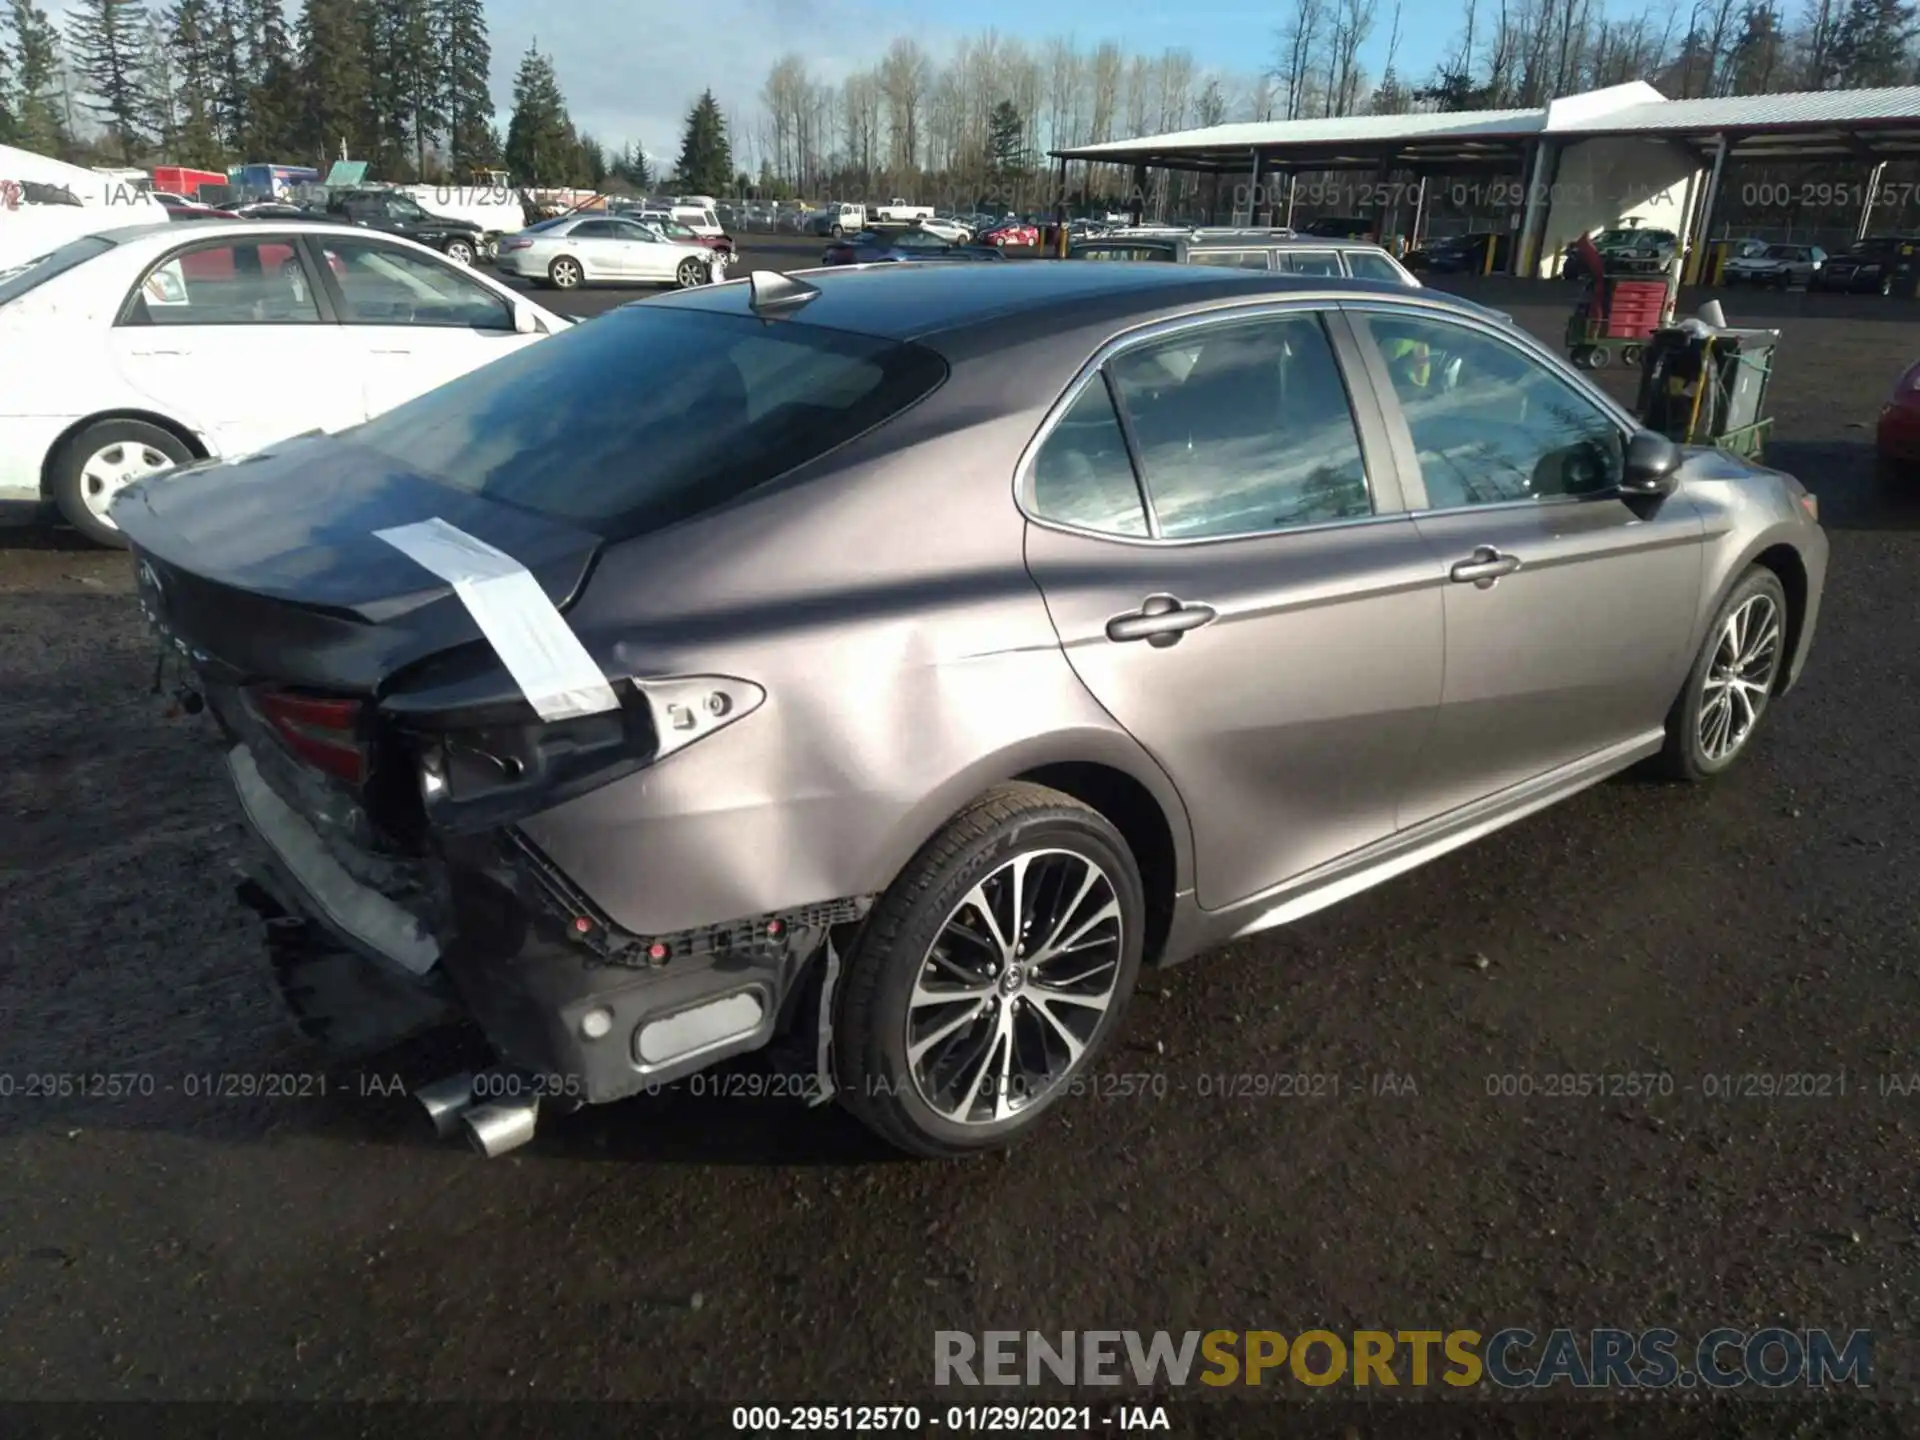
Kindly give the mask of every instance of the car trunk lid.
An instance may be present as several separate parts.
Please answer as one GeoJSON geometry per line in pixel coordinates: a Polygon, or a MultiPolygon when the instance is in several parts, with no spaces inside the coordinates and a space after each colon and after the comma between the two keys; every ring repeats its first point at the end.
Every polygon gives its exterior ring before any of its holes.
{"type": "Polygon", "coordinates": [[[570,604],[584,582],[602,542],[590,532],[428,480],[343,437],[316,435],[299,438],[240,462],[178,470],[131,489],[114,511],[137,560],[142,602],[157,630],[202,666],[241,684],[266,679],[333,692],[377,695],[392,677],[422,659],[484,638],[451,584],[375,533],[430,520],[441,520],[523,564],[555,608],[570,604]]]}

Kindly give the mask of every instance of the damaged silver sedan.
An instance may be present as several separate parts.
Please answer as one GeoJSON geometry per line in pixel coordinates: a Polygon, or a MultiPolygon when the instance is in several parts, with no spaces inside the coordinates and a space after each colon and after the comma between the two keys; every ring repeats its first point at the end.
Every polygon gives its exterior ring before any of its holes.
{"type": "Polygon", "coordinates": [[[1803,666],[1828,554],[1811,497],[1787,475],[1655,437],[1501,317],[1442,295],[1356,281],[1170,266],[1032,264],[763,275],[626,306],[336,436],[304,436],[237,464],[191,466],[132,488],[115,508],[180,697],[212,716],[260,855],[242,896],[262,914],[284,993],[310,1036],[361,1053],[450,1018],[475,1021],[516,1087],[456,1075],[420,1096],[441,1125],[494,1154],[532,1138],[541,1107],[614,1101],[770,1045],[894,1144],[930,1156],[1008,1144],[1069,1095],[1115,1033],[1138,972],[1334,903],[1646,759],[1696,781],[1732,765],[1803,666]]]}

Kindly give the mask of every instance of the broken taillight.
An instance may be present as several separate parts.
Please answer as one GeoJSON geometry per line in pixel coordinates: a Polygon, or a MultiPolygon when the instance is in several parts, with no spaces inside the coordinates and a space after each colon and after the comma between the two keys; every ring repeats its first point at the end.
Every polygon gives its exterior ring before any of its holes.
{"type": "Polygon", "coordinates": [[[357,786],[365,783],[369,768],[368,753],[361,736],[362,703],[356,700],[306,695],[278,689],[263,689],[253,692],[253,702],[260,716],[269,724],[288,751],[315,768],[357,786]]]}

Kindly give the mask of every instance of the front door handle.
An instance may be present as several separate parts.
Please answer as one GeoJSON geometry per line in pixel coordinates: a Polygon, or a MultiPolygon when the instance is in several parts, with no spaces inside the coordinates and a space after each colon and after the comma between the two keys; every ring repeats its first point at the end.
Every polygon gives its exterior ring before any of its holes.
{"type": "Polygon", "coordinates": [[[1492,546],[1481,546],[1476,548],[1471,558],[1454,564],[1450,571],[1450,579],[1456,583],[1473,583],[1478,588],[1489,588],[1499,578],[1513,573],[1521,568],[1522,561],[1516,556],[1503,554],[1492,546]]]}
{"type": "Polygon", "coordinates": [[[1216,618],[1216,610],[1203,604],[1187,604],[1170,595],[1157,594],[1147,598],[1138,611],[1111,619],[1106,626],[1107,637],[1114,642],[1145,640],[1154,648],[1164,648],[1177,642],[1184,633],[1208,624],[1216,618]]]}

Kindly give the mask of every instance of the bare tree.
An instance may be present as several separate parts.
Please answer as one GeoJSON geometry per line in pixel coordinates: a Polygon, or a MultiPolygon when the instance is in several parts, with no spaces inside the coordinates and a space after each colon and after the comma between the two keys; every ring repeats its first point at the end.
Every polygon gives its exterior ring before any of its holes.
{"type": "Polygon", "coordinates": [[[1274,77],[1279,82],[1284,100],[1284,118],[1291,120],[1306,115],[1309,82],[1323,42],[1327,19],[1328,0],[1296,0],[1293,15],[1280,34],[1280,49],[1274,77]]]}
{"type": "Polygon", "coordinates": [[[925,55],[914,41],[905,37],[894,41],[881,65],[880,78],[888,126],[888,165],[896,184],[906,185],[914,176],[919,166],[924,143],[921,128],[931,68],[925,55]]]}

